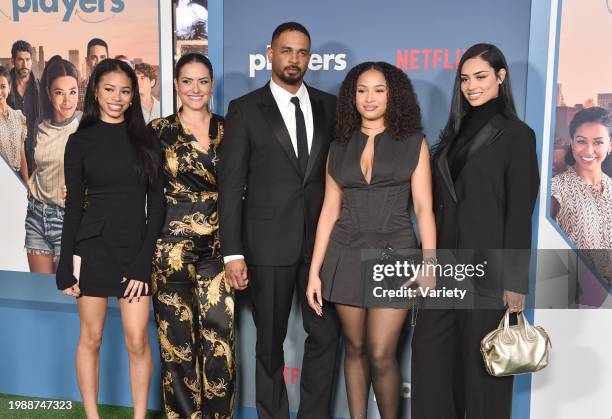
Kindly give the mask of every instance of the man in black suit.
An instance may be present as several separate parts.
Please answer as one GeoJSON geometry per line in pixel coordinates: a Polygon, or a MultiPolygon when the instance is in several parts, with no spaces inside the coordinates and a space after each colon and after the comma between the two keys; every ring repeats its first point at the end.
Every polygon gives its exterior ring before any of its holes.
{"type": "Polygon", "coordinates": [[[11,50],[11,60],[13,67],[10,72],[11,82],[11,93],[8,99],[8,105],[17,110],[21,110],[26,117],[27,135],[25,142],[25,151],[28,170],[28,174],[31,175],[34,168],[34,159],[35,141],[34,134],[36,123],[40,114],[39,101],[39,82],[36,78],[32,70],[32,59],[34,51],[33,47],[27,42],[22,40],[19,40],[13,43],[11,50]]]}
{"type": "Polygon", "coordinates": [[[283,379],[284,361],[283,344],[286,334],[293,293],[296,285],[302,308],[303,326],[307,333],[302,368],[299,418],[329,418],[339,332],[337,316],[331,303],[320,318],[308,306],[305,295],[309,267],[319,215],[324,197],[326,156],[332,138],[335,97],[304,84],[303,79],[310,57],[310,34],[300,23],[289,22],[282,24],[274,31],[268,57],[272,64],[272,79],[267,85],[231,102],[227,113],[224,139],[220,146],[218,171],[219,189],[220,237],[227,279],[235,289],[250,289],[257,332],[256,357],[256,401],[259,418],[288,418],[289,412],[287,393],[283,379]]]}

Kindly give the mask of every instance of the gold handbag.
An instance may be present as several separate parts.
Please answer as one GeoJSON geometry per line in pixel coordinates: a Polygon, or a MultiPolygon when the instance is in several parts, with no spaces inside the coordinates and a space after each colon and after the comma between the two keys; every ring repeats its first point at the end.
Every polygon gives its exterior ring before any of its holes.
{"type": "Polygon", "coordinates": [[[509,326],[510,311],[507,310],[497,329],[487,334],[481,341],[481,351],[486,369],[489,374],[495,376],[503,376],[533,373],[547,366],[549,359],[549,348],[551,344],[549,336],[541,326],[534,326],[530,325],[523,312],[517,314],[518,325],[509,326]]]}

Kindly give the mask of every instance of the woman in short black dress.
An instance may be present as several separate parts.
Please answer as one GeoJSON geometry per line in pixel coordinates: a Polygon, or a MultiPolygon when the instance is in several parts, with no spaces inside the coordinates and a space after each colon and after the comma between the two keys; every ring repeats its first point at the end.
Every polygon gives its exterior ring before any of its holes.
{"type": "Polygon", "coordinates": [[[108,297],[113,296],[118,298],[129,358],[131,383],[135,418],[145,418],[152,367],[147,328],[150,304],[149,289],[153,251],[163,220],[163,186],[159,170],[159,144],[146,128],[141,112],[136,75],[128,65],[118,60],[105,60],[98,64],[90,78],[86,94],[84,115],[76,132],[70,136],[66,146],[64,167],[67,190],[66,207],[62,237],[61,255],[56,277],[58,289],[63,290],[64,294],[77,297],[81,328],[76,357],[77,376],[87,417],[96,419],[99,376],[99,351],[102,337],[108,297]]]}
{"type": "MultiPolygon", "coordinates": [[[[309,305],[321,316],[324,299],[335,303],[345,337],[345,377],[351,418],[366,418],[369,389],[372,384],[381,418],[398,418],[400,387],[400,377],[396,354],[398,340],[408,311],[408,299],[398,306],[379,294],[387,287],[383,286],[374,294],[373,277],[362,277],[362,252],[375,249],[376,257],[387,249],[419,249],[409,214],[414,203],[425,263],[435,263],[435,225],[432,207],[431,178],[428,147],[421,131],[420,110],[409,79],[404,73],[386,62],[367,62],[352,68],[342,85],[338,101],[336,139],[331,145],[328,160],[325,199],[319,220],[307,291],[309,305]]],[[[416,279],[420,286],[435,287],[435,276],[423,276],[416,279]]],[[[420,251],[418,255],[418,264],[422,263],[420,251]]]]}

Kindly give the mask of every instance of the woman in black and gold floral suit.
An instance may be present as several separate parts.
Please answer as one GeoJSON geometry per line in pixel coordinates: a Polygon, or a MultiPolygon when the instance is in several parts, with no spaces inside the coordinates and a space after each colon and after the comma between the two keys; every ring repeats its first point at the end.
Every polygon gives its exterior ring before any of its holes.
{"type": "Polygon", "coordinates": [[[152,121],[150,127],[162,143],[167,207],[166,218],[161,237],[157,242],[152,280],[154,308],[160,346],[163,395],[165,413],[168,418],[199,418],[224,419],[233,417],[235,384],[234,345],[234,304],[233,291],[225,281],[222,258],[219,252],[217,216],[216,150],[223,137],[223,118],[209,112],[208,105],[213,87],[213,71],[210,61],[203,55],[194,53],[181,57],[175,67],[175,83],[182,106],[177,114],[152,121]]]}

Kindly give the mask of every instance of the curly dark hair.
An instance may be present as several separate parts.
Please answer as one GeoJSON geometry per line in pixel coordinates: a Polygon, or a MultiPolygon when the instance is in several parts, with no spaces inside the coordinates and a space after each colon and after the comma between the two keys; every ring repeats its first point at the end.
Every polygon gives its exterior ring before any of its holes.
{"type": "Polygon", "coordinates": [[[357,81],[360,75],[371,69],[378,71],[384,75],[388,88],[388,100],[387,107],[384,117],[387,129],[393,138],[398,141],[422,130],[420,107],[411,82],[406,74],[391,64],[384,62],[364,62],[353,67],[348,73],[341,86],[337,103],[335,134],[337,140],[341,142],[347,142],[353,134],[361,125],[361,116],[356,109],[356,95],[357,81]]]}

